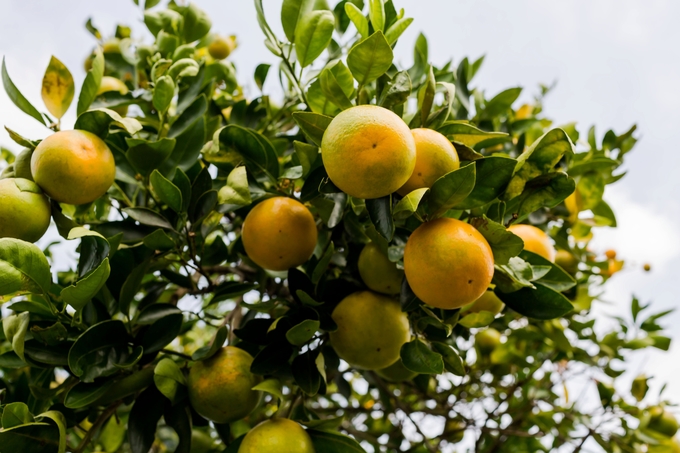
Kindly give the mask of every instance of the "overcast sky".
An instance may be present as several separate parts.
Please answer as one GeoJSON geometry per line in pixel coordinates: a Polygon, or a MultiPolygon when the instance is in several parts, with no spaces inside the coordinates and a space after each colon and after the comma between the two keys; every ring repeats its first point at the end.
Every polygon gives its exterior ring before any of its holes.
{"type": "MultiPolygon", "coordinates": [[[[583,137],[592,123],[597,125],[599,137],[610,127],[620,133],[636,122],[642,138],[634,152],[627,156],[627,176],[605,193],[619,218],[619,229],[599,231],[592,245],[598,250],[614,247],[630,266],[611,281],[606,297],[612,304],[597,310],[604,324],[604,313],[627,313],[632,292],[645,301],[653,301],[656,310],[678,306],[677,278],[680,265],[680,205],[677,196],[680,191],[678,136],[680,93],[680,27],[676,26],[680,13],[680,2],[669,0],[642,1],[636,0],[572,0],[565,2],[538,0],[394,0],[415,20],[396,48],[397,61],[409,67],[412,61],[412,44],[420,30],[430,39],[430,60],[439,66],[452,57],[456,63],[466,56],[474,58],[486,54],[486,60],[474,83],[492,95],[509,86],[524,86],[523,99],[531,99],[539,84],[558,83],[545,102],[546,112],[560,124],[577,120],[583,137]],[[647,261],[654,267],[650,274],[640,270],[647,261]]],[[[5,55],[12,79],[33,104],[41,108],[40,91],[41,77],[52,53],[70,68],[79,86],[84,76],[82,61],[95,43],[83,26],[89,16],[105,35],[112,34],[116,23],[125,22],[142,33],[141,11],[129,0],[0,0],[0,54],[5,55]]],[[[239,36],[240,48],[232,55],[242,83],[249,87],[248,94],[258,95],[251,76],[260,62],[276,63],[276,58],[265,49],[251,0],[194,0],[214,18],[213,31],[239,36]]],[[[636,358],[636,370],[656,376],[654,389],[666,380],[674,400],[680,402],[680,341],[667,354],[655,353],[636,358]]],[[[3,92],[0,96],[0,122],[29,137],[42,138],[49,132],[15,108],[3,92]]],[[[279,22],[280,0],[263,0],[269,21],[282,37],[279,22]]],[[[665,321],[680,340],[680,314],[665,321]]],[[[2,129],[0,144],[15,150],[19,149],[2,129]]],[[[74,105],[65,122],[72,125],[74,105]]]]}

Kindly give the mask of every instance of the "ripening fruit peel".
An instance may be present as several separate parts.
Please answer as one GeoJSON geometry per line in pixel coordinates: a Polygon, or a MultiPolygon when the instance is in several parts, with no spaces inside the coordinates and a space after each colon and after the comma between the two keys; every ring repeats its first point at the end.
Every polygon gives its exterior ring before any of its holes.
{"type": "Polygon", "coordinates": [[[29,242],[35,242],[43,236],[50,225],[51,211],[49,200],[34,182],[19,178],[0,179],[0,238],[14,238],[29,242]]]}
{"type": "Polygon", "coordinates": [[[516,224],[511,226],[507,229],[521,238],[524,242],[524,250],[525,250],[535,253],[552,262],[555,262],[556,255],[556,251],[550,238],[545,232],[534,226],[525,224],[516,224]]]}
{"type": "Polygon", "coordinates": [[[248,432],[242,442],[237,453],[316,453],[310,436],[300,424],[289,419],[279,418],[274,418],[261,423],[248,432]]]}

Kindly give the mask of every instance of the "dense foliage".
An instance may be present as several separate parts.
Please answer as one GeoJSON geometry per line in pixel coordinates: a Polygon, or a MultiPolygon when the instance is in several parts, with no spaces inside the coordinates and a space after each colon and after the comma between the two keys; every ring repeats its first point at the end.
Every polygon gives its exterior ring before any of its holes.
{"type": "MultiPolygon", "coordinates": [[[[417,37],[412,68],[397,68],[392,49],[412,21],[389,0],[343,0],[331,8],[326,1],[284,0],[280,16],[285,36],[277,36],[267,23],[261,0],[254,0],[266,48],[281,59],[279,66],[259,65],[253,79],[260,91],[272,77],[280,81],[284,98],[245,98],[229,56],[236,39],[211,35],[211,20],[196,6],[171,3],[164,10],[149,0],[140,7],[154,43],[137,41],[123,24],[107,39],[88,21],[98,44],[86,61],[87,75],[77,97],[77,129],[92,132],[105,141],[116,159],[116,179],[106,195],[89,204],[75,206],[51,201],[52,219],[64,239],[78,242],[78,263],[70,272],[51,273],[50,264],[65,259],[20,239],[0,238],[0,302],[5,302],[0,340],[0,453],[33,452],[237,452],[245,432],[273,415],[294,419],[306,427],[318,452],[412,452],[461,451],[490,452],[583,451],[584,447],[610,452],[676,452],[672,419],[660,428],[661,395],[648,395],[645,375],[638,378],[628,393],[613,389],[630,351],[651,348],[668,349],[670,342],[658,322],[666,313],[653,313],[636,299],[606,335],[597,334],[591,308],[621,261],[588,248],[593,228],[616,226],[616,217],[603,198],[605,187],[624,176],[618,169],[636,142],[634,131],[580,134],[576,124],[554,125],[544,111],[545,86],[530,104],[515,106],[523,88],[513,87],[491,96],[472,84],[484,58],[435,66],[429,62],[427,38],[417,37]],[[341,362],[328,339],[336,327],[331,314],[342,298],[365,287],[356,264],[363,246],[371,241],[400,268],[408,236],[423,222],[439,217],[460,219],[476,227],[491,245],[496,266],[492,286],[506,308],[501,312],[432,309],[418,300],[404,280],[398,299],[411,324],[412,339],[401,348],[402,363],[416,377],[398,382],[341,362]],[[427,188],[370,200],[351,198],[330,182],[318,151],[324,131],[336,114],[360,104],[376,104],[392,110],[411,126],[436,129],[452,141],[463,164],[427,188]],[[281,272],[264,271],[246,256],[240,234],[245,216],[256,204],[274,195],[296,198],[310,208],[319,227],[315,255],[302,266],[281,272]],[[249,416],[226,425],[208,422],[192,408],[187,397],[187,369],[214,356],[225,343],[250,352],[263,399],[249,416]],[[525,222],[548,232],[558,250],[556,264],[524,249],[523,241],[505,228],[525,222]],[[104,76],[118,79],[126,85],[99,94],[104,76]],[[599,392],[600,402],[573,397],[592,386],[599,392]]],[[[17,90],[3,61],[2,77],[5,90],[16,106],[56,133],[76,91],[69,70],[53,57],[44,76],[43,97],[48,113],[40,112],[17,90]]],[[[3,147],[4,177],[20,176],[20,158],[3,147]]],[[[30,154],[40,141],[22,136],[8,127],[11,138],[30,154]]]]}

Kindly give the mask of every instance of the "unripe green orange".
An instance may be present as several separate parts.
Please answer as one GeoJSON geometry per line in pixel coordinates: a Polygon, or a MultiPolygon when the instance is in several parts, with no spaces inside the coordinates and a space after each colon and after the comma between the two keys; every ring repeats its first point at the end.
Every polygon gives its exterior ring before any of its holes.
{"type": "Polygon", "coordinates": [[[408,180],[397,192],[403,196],[419,188],[432,187],[435,181],[446,174],[459,168],[460,166],[460,161],[456,150],[452,143],[442,134],[431,129],[419,128],[411,131],[415,141],[416,147],[416,163],[413,172],[408,180]]]}
{"type": "Polygon", "coordinates": [[[557,250],[555,257],[555,263],[564,269],[564,270],[573,275],[578,271],[578,266],[579,262],[573,254],[565,250],[559,249],[561,250],[557,250]]]}
{"type": "Polygon", "coordinates": [[[238,453],[316,453],[309,434],[298,423],[288,419],[276,418],[262,422],[247,433],[239,448],[238,453]]]}
{"type": "Polygon", "coordinates": [[[410,337],[409,323],[406,314],[402,312],[398,302],[386,296],[367,291],[360,291],[352,294],[344,298],[333,311],[332,317],[338,327],[336,331],[330,333],[331,343],[339,356],[351,365],[358,368],[370,370],[377,370],[385,368],[391,365],[399,359],[402,345],[409,341],[410,337]]]}
{"type": "Polygon", "coordinates": [[[312,255],[316,246],[318,233],[314,219],[310,211],[302,204],[294,199],[286,197],[274,197],[263,201],[256,205],[247,215],[243,225],[242,239],[245,250],[249,258],[263,268],[275,271],[283,271],[300,265],[307,261],[312,255]]]}
{"type": "Polygon", "coordinates": [[[505,306],[504,304],[493,291],[486,291],[481,297],[471,304],[464,306],[461,310],[461,316],[466,314],[477,313],[484,311],[489,312],[495,315],[501,312],[505,306]]]}
{"type": "Polygon", "coordinates": [[[400,382],[409,381],[416,377],[419,374],[406,368],[400,358],[397,361],[388,367],[376,371],[376,375],[377,374],[384,379],[391,382],[400,382]]]}
{"type": "Polygon", "coordinates": [[[401,289],[401,285],[405,271],[397,268],[396,263],[390,261],[377,244],[373,243],[369,243],[363,249],[358,259],[358,267],[360,275],[367,287],[374,291],[390,295],[398,294],[401,289]]]}
{"type": "Polygon", "coordinates": [[[323,163],[332,182],[345,193],[357,198],[372,199],[384,197],[396,191],[404,185],[413,172],[416,161],[416,148],[414,138],[405,122],[393,112],[382,107],[371,105],[360,105],[343,111],[332,120],[324,133],[321,146],[323,163]]]}
{"type": "Polygon", "coordinates": [[[105,194],[114,182],[116,167],[113,155],[104,141],[91,132],[79,130],[67,130],[54,133],[41,142],[36,148],[31,159],[31,169],[35,181],[50,198],[59,202],[77,205],[93,202],[105,194]]]}
{"type": "Polygon", "coordinates": [[[192,406],[202,417],[217,423],[229,423],[240,419],[251,413],[259,403],[260,393],[251,389],[260,381],[259,377],[251,373],[250,368],[254,358],[247,352],[235,347],[228,346],[223,348],[212,357],[206,360],[194,363],[190,370],[187,383],[189,398],[192,406]]]}
{"type": "Polygon", "coordinates": [[[34,182],[24,179],[9,178],[0,180],[0,238],[14,238],[30,242],[35,242],[43,236],[50,225],[51,211],[49,200],[45,197],[40,189],[34,182]]]}
{"type": "Polygon", "coordinates": [[[661,406],[655,406],[650,411],[650,420],[647,427],[652,430],[662,434],[668,437],[673,437],[677,432],[679,427],[678,422],[674,415],[661,406]]]}
{"type": "Polygon", "coordinates": [[[226,58],[235,50],[236,46],[235,36],[228,37],[216,36],[214,40],[209,44],[208,48],[208,52],[210,56],[217,60],[221,60],[226,58]]]}
{"type": "Polygon", "coordinates": [[[492,328],[488,328],[478,332],[475,336],[475,343],[481,352],[487,354],[493,351],[497,347],[501,344],[501,334],[496,329],[492,328]]]}

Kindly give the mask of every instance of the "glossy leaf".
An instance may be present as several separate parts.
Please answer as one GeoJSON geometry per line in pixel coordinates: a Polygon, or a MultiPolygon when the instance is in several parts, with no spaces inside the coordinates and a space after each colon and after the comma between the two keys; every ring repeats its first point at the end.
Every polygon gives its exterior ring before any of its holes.
{"type": "Polygon", "coordinates": [[[526,250],[521,252],[520,257],[533,266],[549,266],[551,270],[538,279],[538,283],[548,287],[556,291],[561,292],[568,290],[576,285],[576,280],[558,265],[549,261],[541,256],[526,250]]]}
{"type": "Polygon", "coordinates": [[[358,82],[361,87],[375,80],[386,72],[392,64],[393,56],[393,52],[382,31],[377,31],[368,38],[358,44],[351,49],[347,58],[347,64],[354,77],[358,82]]]}
{"type": "Polygon", "coordinates": [[[371,221],[380,235],[388,241],[391,241],[394,235],[395,229],[394,221],[392,213],[392,198],[390,194],[388,196],[376,199],[366,199],[366,207],[371,221]]]}
{"type": "Polygon", "coordinates": [[[44,254],[37,246],[17,239],[7,238],[0,238],[0,302],[5,301],[16,295],[30,293],[40,294],[49,290],[52,281],[50,267],[44,254]]]}
{"type": "Polygon", "coordinates": [[[160,200],[166,204],[177,213],[182,212],[183,202],[182,194],[179,188],[174,185],[170,180],[164,177],[161,173],[154,169],[150,177],[150,180],[152,188],[160,200]]]}
{"type": "Polygon", "coordinates": [[[288,342],[295,346],[301,346],[309,341],[316,333],[320,325],[319,321],[308,319],[290,328],[286,333],[286,338],[288,342]]]}
{"type": "Polygon", "coordinates": [[[45,120],[37,109],[25,98],[14,84],[9,75],[6,66],[5,59],[3,56],[2,65],[2,80],[5,91],[10,99],[18,108],[44,125],[45,124],[45,120]]]}
{"type": "Polygon", "coordinates": [[[480,218],[471,219],[470,223],[482,234],[489,244],[493,252],[495,264],[507,265],[510,259],[520,254],[524,247],[524,242],[521,238],[505,228],[502,224],[493,221],[484,216],[480,218]]]}
{"type": "Polygon", "coordinates": [[[91,68],[87,73],[84,81],[82,85],[77,105],[77,115],[79,116],[88,109],[96,97],[101,84],[101,81],[104,74],[105,66],[104,56],[100,47],[98,46],[95,50],[91,68]]]}
{"type": "Polygon", "coordinates": [[[311,429],[307,431],[312,440],[312,443],[316,452],[331,453],[366,453],[359,443],[354,439],[346,435],[337,432],[323,431],[311,429]]]}
{"type": "Polygon", "coordinates": [[[331,40],[335,25],[335,16],[329,11],[312,11],[304,14],[297,24],[295,36],[295,45],[297,57],[299,62],[303,68],[311,64],[326,48],[329,44],[331,40]]]}
{"type": "Polygon", "coordinates": [[[361,10],[354,4],[350,2],[346,2],[344,6],[345,12],[349,18],[356,27],[359,34],[362,38],[367,38],[369,35],[369,25],[368,20],[361,10]]]}
{"type": "Polygon", "coordinates": [[[454,208],[464,210],[483,206],[493,201],[502,194],[512,177],[517,162],[513,159],[508,157],[496,156],[490,156],[475,161],[476,167],[476,179],[474,188],[467,198],[462,202],[456,205],[454,208]]]}
{"type": "MultiPolygon", "coordinates": [[[[30,318],[30,315],[27,311],[22,313],[9,315],[2,319],[2,325],[5,338],[10,342],[12,349],[22,361],[25,361],[24,352],[24,343],[30,318]]],[[[3,422],[3,427],[6,427],[4,421],[3,422]]]]}
{"type": "Polygon", "coordinates": [[[227,180],[227,185],[222,188],[218,193],[218,200],[220,204],[229,204],[241,206],[245,206],[252,203],[252,199],[248,183],[246,167],[241,166],[236,168],[229,173],[227,180]]]}
{"type": "Polygon", "coordinates": [[[444,363],[442,355],[431,350],[425,343],[418,339],[412,341],[403,345],[401,349],[401,358],[404,365],[409,370],[423,374],[439,374],[443,372],[444,368],[444,363]]]}
{"type": "Polygon", "coordinates": [[[277,178],[279,174],[279,162],[274,148],[269,140],[261,134],[253,130],[235,125],[228,125],[217,132],[219,139],[225,146],[233,148],[245,159],[248,164],[253,165],[256,169],[269,175],[274,178],[277,178]]]}
{"type": "Polygon", "coordinates": [[[332,118],[328,116],[316,113],[304,112],[294,112],[293,117],[295,121],[306,136],[318,146],[321,146],[321,142],[326,129],[332,120],[332,118]]]}
{"type": "Polygon", "coordinates": [[[422,200],[428,192],[430,188],[421,188],[413,191],[408,194],[398,202],[394,208],[393,215],[395,219],[404,219],[409,217],[417,211],[422,200]]]}
{"type": "Polygon", "coordinates": [[[450,141],[460,143],[469,147],[473,147],[478,144],[491,139],[502,139],[508,141],[512,140],[508,135],[508,134],[500,132],[486,132],[466,122],[458,121],[448,121],[438,128],[438,131],[447,137],[450,141]]]}
{"type": "Polygon", "coordinates": [[[314,0],[284,0],[282,4],[281,15],[281,21],[285,35],[290,42],[295,42],[296,32],[298,23],[303,17],[314,9],[314,0]]]}
{"type": "Polygon", "coordinates": [[[428,214],[433,218],[440,216],[453,207],[464,201],[474,188],[476,179],[476,164],[473,162],[449,173],[437,179],[426,196],[428,214]]]}
{"type": "Polygon", "coordinates": [[[134,134],[138,132],[143,128],[141,124],[136,118],[124,118],[114,111],[106,108],[99,108],[86,111],[79,115],[74,126],[75,129],[84,130],[91,132],[96,135],[103,137],[107,136],[111,125],[116,125],[122,128],[130,134],[134,134]]]}
{"type": "Polygon", "coordinates": [[[508,293],[504,293],[497,290],[496,295],[510,308],[520,314],[531,318],[545,320],[557,318],[565,315],[573,310],[573,306],[566,297],[554,290],[537,282],[535,285],[536,289],[524,288],[514,292],[508,293]]]}
{"type": "Polygon", "coordinates": [[[139,139],[127,139],[126,141],[129,147],[126,153],[127,159],[141,175],[149,175],[155,169],[159,168],[163,163],[172,153],[176,143],[175,139],[163,138],[155,142],[139,139]]]}
{"type": "Polygon", "coordinates": [[[106,282],[110,274],[111,270],[108,258],[105,258],[98,267],[75,283],[63,289],[60,295],[64,301],[78,312],[82,310],[89,301],[96,295],[106,282]]]}
{"type": "Polygon", "coordinates": [[[329,100],[342,109],[347,109],[353,106],[350,100],[353,96],[354,92],[354,80],[350,71],[340,60],[323,69],[319,77],[321,86],[323,92],[329,100]]]}
{"type": "Polygon", "coordinates": [[[186,386],[186,379],[179,367],[174,361],[168,358],[164,358],[157,363],[154,369],[154,382],[159,391],[174,404],[174,403],[178,401],[177,397],[181,395],[180,391],[186,386]]]}

